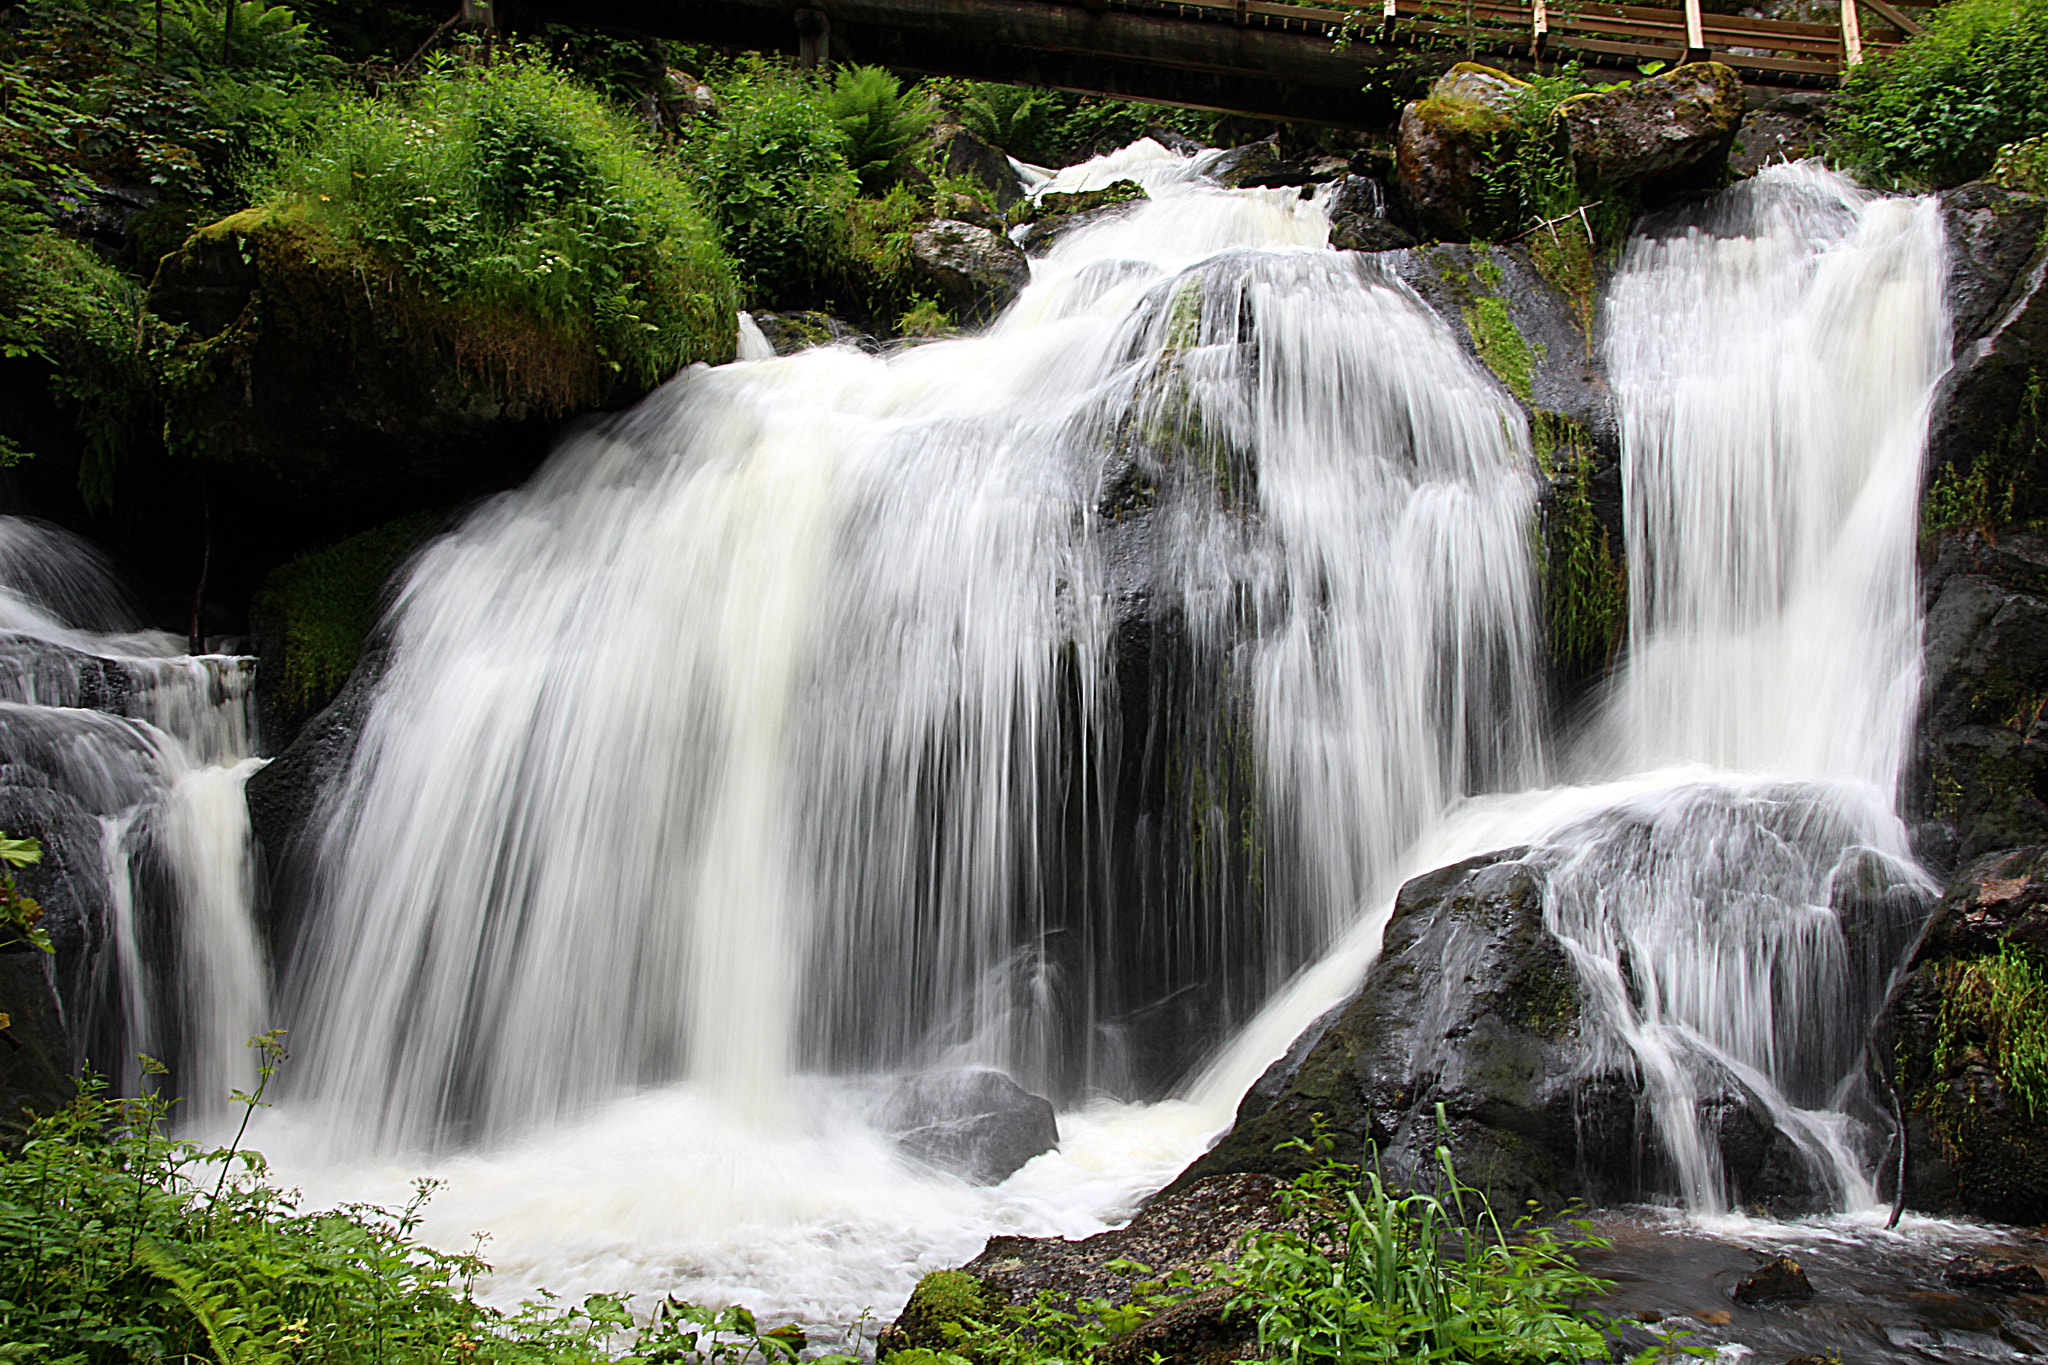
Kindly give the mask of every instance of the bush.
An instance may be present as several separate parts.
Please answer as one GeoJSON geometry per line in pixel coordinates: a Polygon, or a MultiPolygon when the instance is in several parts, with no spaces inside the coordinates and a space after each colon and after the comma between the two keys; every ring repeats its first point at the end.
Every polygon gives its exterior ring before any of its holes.
{"type": "Polygon", "coordinates": [[[866,193],[878,193],[902,170],[913,144],[931,125],[934,115],[922,98],[906,97],[897,78],[878,67],[853,67],[840,70],[825,101],[832,119],[846,138],[846,158],[866,193]]]}
{"type": "Polygon", "coordinates": [[[783,63],[752,57],[713,71],[708,79],[719,100],[719,114],[696,122],[685,140],[684,154],[752,298],[827,288],[843,273],[847,247],[847,212],[857,193],[857,179],[847,160],[848,140],[816,79],[783,63]]]}
{"type": "Polygon", "coordinates": [[[1984,175],[2005,144],[2048,132],[2048,0],[1954,0],[1931,14],[1924,30],[1888,56],[1863,63],[1846,82],[1834,131],[1836,158],[1879,187],[1945,187],[1984,175]]]}
{"type": "Polygon", "coordinates": [[[938,96],[960,122],[985,140],[1024,162],[1049,166],[1066,165],[1136,141],[1152,127],[1164,127],[1201,142],[1212,138],[1220,115],[1193,110],[1164,107],[1107,98],[983,82],[949,81],[938,85],[938,96]]]}
{"type": "MultiPolygon", "coordinates": [[[[472,314],[471,326],[545,333],[562,352],[595,352],[610,373],[646,387],[690,361],[727,357],[733,344],[737,299],[731,268],[697,199],[620,116],[538,57],[516,55],[488,64],[468,64],[458,54],[431,64],[426,74],[377,97],[345,100],[261,179],[263,207],[269,214],[322,230],[370,264],[386,263],[429,296],[472,314]]],[[[557,408],[603,399],[603,393],[551,392],[535,390],[557,408]]]]}

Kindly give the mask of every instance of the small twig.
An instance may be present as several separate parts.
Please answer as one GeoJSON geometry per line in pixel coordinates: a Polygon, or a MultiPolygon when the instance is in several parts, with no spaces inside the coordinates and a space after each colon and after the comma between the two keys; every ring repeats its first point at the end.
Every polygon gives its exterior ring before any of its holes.
{"type": "Polygon", "coordinates": [[[1594,240],[1589,218],[1586,216],[1589,208],[1601,206],[1605,201],[1596,201],[1590,205],[1583,205],[1553,219],[1541,220],[1523,232],[1498,244],[1503,246],[1510,245],[1546,228],[1555,232],[1555,224],[1565,221],[1574,216],[1580,216],[1585,223],[1590,243],[1594,240]]]}

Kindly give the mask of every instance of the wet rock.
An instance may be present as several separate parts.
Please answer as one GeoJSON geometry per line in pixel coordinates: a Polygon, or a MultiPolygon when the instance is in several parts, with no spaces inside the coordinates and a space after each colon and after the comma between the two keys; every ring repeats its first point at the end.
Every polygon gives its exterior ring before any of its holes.
{"type": "Polygon", "coordinates": [[[0,1013],[7,1017],[7,1026],[0,1030],[0,1151],[11,1151],[23,1137],[33,1114],[49,1114],[70,1101],[77,1093],[73,1078],[76,1065],[46,954],[23,947],[0,950],[0,1013]]]}
{"type": "Polygon", "coordinates": [[[990,319],[1013,299],[1029,279],[1029,266],[1023,251],[1005,236],[990,229],[955,220],[940,219],[920,226],[912,232],[910,247],[912,269],[921,282],[935,291],[946,308],[964,321],[990,319]]]}
{"type": "Polygon", "coordinates": [[[1283,1144],[1327,1123],[1340,1160],[1361,1161],[1370,1149],[1396,1185],[1429,1188],[1435,1178],[1437,1144],[1449,1145],[1460,1178],[1482,1191],[1502,1214],[1532,1203],[1556,1211],[1574,1199],[1627,1194],[1640,1148],[1633,1080],[1617,1072],[1585,1069],[1590,1028],[1578,977],[1564,948],[1542,925],[1546,866],[1523,849],[1478,857],[1415,879],[1400,891],[1379,958],[1358,992],[1306,1047],[1292,1051],[1245,1097],[1231,1132],[1168,1187],[1173,1191],[1223,1171],[1252,1171],[1291,1176],[1308,1168],[1310,1157],[1283,1144]]]}
{"type": "Polygon", "coordinates": [[[1485,176],[1494,166],[1497,140],[1510,129],[1512,107],[1527,83],[1507,74],[1470,63],[1460,63],[1433,85],[1427,98],[1405,105],[1400,119],[1393,186],[1407,213],[1425,233],[1459,242],[1501,228],[1485,176]]]}
{"type": "Polygon", "coordinates": [[[1006,1074],[985,1067],[952,1071],[919,1073],[900,1078],[884,1097],[876,1126],[893,1137],[904,1151],[922,1161],[959,1173],[975,1183],[994,1184],[1006,1178],[1032,1158],[1057,1147],[1058,1134],[1053,1105],[1044,1098],[1031,1094],[1006,1074]]]}
{"type": "Polygon", "coordinates": [[[1244,186],[1250,178],[1274,174],[1290,169],[1281,152],[1277,134],[1223,152],[1203,168],[1203,174],[1227,187],[1236,188],[1244,186]]]}
{"type": "Polygon", "coordinates": [[[1833,93],[1818,91],[1793,91],[1770,99],[1747,111],[1738,127],[1728,157],[1728,169],[1737,176],[1748,176],[1768,165],[1799,160],[1821,153],[1824,148],[1833,93]]]}
{"type": "Polygon", "coordinates": [[[1170,1189],[1149,1201],[1128,1225],[1081,1240],[996,1236],[962,1269],[982,1285],[1009,1300],[1029,1301],[1044,1293],[1059,1307],[1084,1299],[1102,1299],[1119,1304],[1130,1300],[1132,1276],[1111,1264],[1128,1260],[1149,1268],[1152,1279],[1165,1279],[1181,1268],[1197,1274],[1211,1262],[1226,1258],[1245,1233],[1282,1227],[1286,1223],[1274,1199],[1284,1183],[1269,1175],[1231,1172],[1170,1189]]]}
{"type": "Polygon", "coordinates": [[[1386,217],[1387,202],[1384,187],[1380,181],[1361,175],[1345,174],[1332,181],[1320,202],[1330,222],[1330,245],[1335,249],[1368,252],[1392,250],[1414,245],[1414,236],[1386,217]]]}
{"type": "Polygon", "coordinates": [[[1647,201],[1710,183],[1720,172],[1743,116],[1742,82],[1734,69],[1717,62],[1694,62],[1618,89],[1575,96],[1560,105],[1555,116],[1582,187],[1623,186],[1638,189],[1647,201]]]}
{"type": "Polygon", "coordinates": [[[850,345],[871,353],[880,353],[880,344],[872,337],[846,321],[821,312],[800,310],[777,312],[756,312],[751,315],[778,356],[788,355],[820,345],[850,345]]]}
{"type": "Polygon", "coordinates": [[[1956,1257],[1943,1270],[1943,1280],[1958,1289],[1967,1289],[2038,1293],[2048,1290],[2048,1279],[2039,1267],[2027,1261],[1970,1255],[1956,1257]]]}
{"type": "MultiPolygon", "coordinates": [[[[2048,1222],[2048,1114],[2034,1107],[2010,1071],[2007,1048],[2048,1031],[2039,1004],[1999,996],[1994,984],[2015,967],[2048,963],[2048,847],[2036,846],[1981,857],[1953,878],[1909,958],[1907,969],[1888,999],[1872,1033],[1870,1054],[1883,1067],[1904,1111],[1907,1138],[1904,1203],[1934,1213],[1962,1213],[2004,1223],[2048,1222]]],[[[1882,1171],[1881,1195],[1896,1196],[1896,1167],[1882,1171]]]]}
{"type": "Polygon", "coordinates": [[[2017,522],[2041,514],[2048,485],[2031,467],[2039,462],[2041,432],[2024,433],[2014,418],[2027,407],[2030,390],[2038,390],[2048,361],[2048,251],[2043,248],[2043,229],[2048,223],[2048,200],[1977,182],[1938,195],[1947,247],[1948,295],[1954,344],[1953,364],[1937,386],[1930,416],[1927,467],[1930,484],[1944,475],[1960,480],[1981,470],[1998,501],[2006,488],[2015,488],[2019,496],[2013,509],[1991,508],[1992,513],[2017,522]]]}
{"type": "Polygon", "coordinates": [[[1744,1276],[1734,1289],[1732,1295],[1737,1302],[1752,1305],[1769,1302],[1805,1299],[1813,1296],[1814,1290],[1804,1269],[1789,1256],[1781,1255],[1771,1259],[1744,1276]]]}
{"type": "Polygon", "coordinates": [[[1007,1295],[959,1269],[932,1272],[921,1278],[895,1321],[881,1331],[876,1338],[876,1357],[878,1361],[912,1350],[947,1352],[957,1348],[959,1336],[973,1325],[986,1322],[1008,1302],[1007,1295]]]}
{"type": "Polygon", "coordinates": [[[1030,256],[1042,255],[1056,241],[1079,227],[1121,216],[1149,196],[1136,181],[1120,180],[1095,190],[1048,194],[1020,205],[1012,211],[1012,219],[1024,229],[1017,236],[1018,244],[1030,256]]]}
{"type": "Polygon", "coordinates": [[[1216,1286],[1199,1291],[1159,1311],[1137,1327],[1107,1343],[1094,1357],[1102,1365],[1201,1365],[1237,1360],[1253,1354],[1258,1328],[1252,1313],[1227,1311],[1238,1292],[1231,1286],[1216,1286]]]}
{"type": "Polygon", "coordinates": [[[1926,607],[1921,702],[1904,805],[1914,828],[1916,853],[1939,870],[1995,850],[2048,841],[2048,732],[2043,703],[2048,697],[2048,538],[2035,531],[2009,530],[1996,535],[1972,527],[1941,535],[1923,582],[1926,607]]]}

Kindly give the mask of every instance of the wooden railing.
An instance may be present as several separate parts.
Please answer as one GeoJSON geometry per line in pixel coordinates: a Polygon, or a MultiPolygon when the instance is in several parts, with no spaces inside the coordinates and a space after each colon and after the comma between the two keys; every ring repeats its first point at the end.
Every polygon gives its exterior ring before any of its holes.
{"type": "Polygon", "coordinates": [[[1926,10],[1925,0],[1838,0],[1839,22],[1819,24],[1704,13],[1699,0],[1686,0],[1682,10],[1588,0],[1364,0],[1366,8],[1336,0],[1080,0],[1091,8],[1178,14],[1186,18],[1327,34],[1333,40],[1471,48],[1473,52],[1539,58],[1567,50],[1596,65],[1623,66],[1713,58],[1761,80],[1823,81],[1839,78],[1868,57],[1885,53],[1921,28],[1910,9],[1926,10]],[[1877,20],[1867,32],[1858,6],[1877,20]]]}

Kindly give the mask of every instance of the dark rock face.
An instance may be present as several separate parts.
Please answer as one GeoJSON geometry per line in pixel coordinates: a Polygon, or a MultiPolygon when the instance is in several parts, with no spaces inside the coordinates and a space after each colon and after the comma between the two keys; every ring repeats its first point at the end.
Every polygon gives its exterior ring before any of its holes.
{"type": "Polygon", "coordinates": [[[948,309],[964,320],[980,320],[992,317],[1014,299],[1029,277],[1029,266],[1023,251],[1005,236],[990,229],[955,220],[938,220],[919,226],[911,236],[911,260],[918,277],[935,290],[948,309]]]}
{"type": "Polygon", "coordinates": [[[1496,1210],[1520,1209],[1530,1200],[1555,1211],[1576,1197],[1599,1198],[1628,1191],[1640,1148],[1634,1078],[1617,1070],[1585,1075],[1589,1023],[1580,983],[1565,949],[1543,926],[1545,865],[1523,849],[1482,856],[1417,878],[1401,889],[1380,956],[1357,995],[1261,1079],[1241,1104],[1235,1126],[1219,1145],[1187,1169],[1169,1189],[1231,1170],[1293,1175],[1307,1168],[1311,1158],[1280,1143],[1312,1132],[1315,1114],[1330,1126],[1339,1160],[1361,1161],[1371,1145],[1390,1181],[1428,1189],[1435,1178],[1435,1147],[1447,1141],[1461,1179],[1486,1192],[1496,1210]],[[1447,1131],[1439,1133],[1437,1107],[1442,1106],[1447,1131]]]}
{"type": "Polygon", "coordinates": [[[2034,531],[2010,531],[1996,537],[1971,529],[1942,536],[1924,585],[1927,600],[1922,701],[1906,803],[1920,857],[1941,869],[1990,851],[2048,840],[2048,731],[2041,702],[2048,697],[2048,539],[2034,531]]]}
{"type": "Polygon", "coordinates": [[[1954,338],[1954,363],[1937,388],[1931,412],[1927,466],[1930,485],[1946,470],[1958,477],[1980,468],[2004,483],[2017,471],[2000,467],[2029,453],[2015,450],[2015,420],[2048,363],[2048,255],[2042,245],[2044,223],[2048,223],[2048,201],[1977,182],[1939,195],[1947,245],[1948,295],[1954,338]]]}
{"type": "Polygon", "coordinates": [[[1582,186],[1634,186],[1649,200],[1708,183],[1721,170],[1744,113],[1741,81],[1734,69],[1717,62],[1687,63],[1663,74],[1610,91],[1580,95],[1564,102],[1555,115],[1582,186]]]}
{"type": "Polygon", "coordinates": [[[76,1095],[73,1053],[46,955],[28,948],[0,951],[0,1013],[7,1014],[9,1025],[0,1035],[0,1151],[13,1147],[25,1134],[30,1114],[50,1114],[76,1095]]]}
{"type": "Polygon", "coordinates": [[[2037,846],[1993,854],[1973,862],[1952,880],[1872,1031],[1871,1053],[1886,1068],[1905,1113],[1908,1143],[1903,1200],[1908,1206],[1934,1212],[1962,1212],[2002,1223],[2048,1222],[2048,1112],[2034,1111],[2006,1071],[2006,1049],[2039,1038],[2048,1018],[2001,1010],[1989,993],[1987,973],[1999,964],[2001,949],[2031,963],[2037,972],[2048,959],[2048,847],[2037,846]]]}
{"type": "Polygon", "coordinates": [[[1058,1147],[1058,1132],[1052,1104],[1025,1090],[1006,1074],[990,1069],[978,1068],[901,1077],[884,1098],[877,1126],[891,1135],[905,1152],[923,1161],[958,1173],[977,1184],[1000,1183],[1033,1157],[1058,1147]]]}

